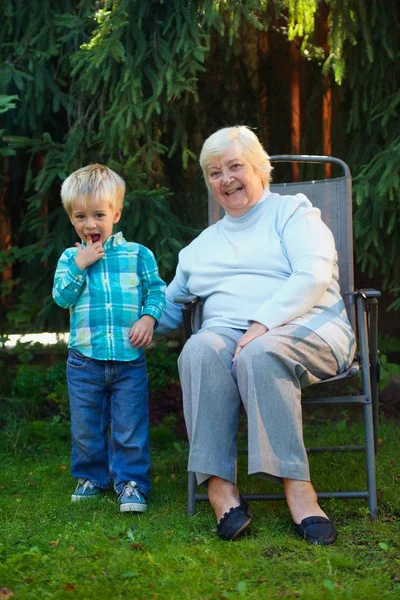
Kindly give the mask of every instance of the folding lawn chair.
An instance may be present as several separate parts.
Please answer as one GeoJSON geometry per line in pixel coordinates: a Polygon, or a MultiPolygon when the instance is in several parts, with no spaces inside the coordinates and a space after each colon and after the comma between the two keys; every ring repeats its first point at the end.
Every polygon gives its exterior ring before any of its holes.
{"type": "MultiPolygon", "coordinates": [[[[377,511],[377,499],[375,465],[375,453],[377,448],[379,359],[377,343],[378,325],[378,299],[380,292],[374,289],[354,290],[353,253],[351,176],[348,165],[338,158],[322,156],[307,156],[278,155],[270,157],[271,162],[326,163],[332,163],[340,166],[345,175],[330,179],[316,180],[292,183],[271,184],[271,191],[284,194],[304,193],[314,205],[320,209],[323,221],[328,225],[334,236],[337,249],[341,291],[350,321],[357,335],[358,349],[354,362],[344,373],[315,384],[321,386],[361,374],[361,394],[355,395],[311,398],[303,400],[303,405],[356,404],[361,405],[363,409],[365,439],[363,445],[329,446],[307,448],[307,452],[348,451],[364,451],[366,456],[366,474],[367,490],[317,492],[318,498],[367,499],[371,516],[375,518],[377,511]]],[[[187,339],[201,327],[201,301],[195,295],[184,298],[176,298],[176,302],[182,303],[185,333],[187,339]]],[[[195,513],[196,501],[208,500],[208,495],[197,493],[195,474],[189,471],[188,478],[188,513],[191,517],[195,513]]],[[[223,216],[224,212],[210,194],[209,199],[209,225],[213,224],[223,216]]],[[[273,500],[284,499],[284,494],[242,494],[246,500],[273,500]]]]}

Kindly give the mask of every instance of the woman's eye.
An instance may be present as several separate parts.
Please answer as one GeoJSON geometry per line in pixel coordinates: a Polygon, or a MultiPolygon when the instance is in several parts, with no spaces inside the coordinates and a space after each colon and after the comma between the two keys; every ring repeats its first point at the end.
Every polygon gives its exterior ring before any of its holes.
{"type": "Polygon", "coordinates": [[[211,179],[215,179],[218,178],[219,174],[219,172],[218,171],[214,171],[210,173],[210,177],[211,179]]]}
{"type": "Polygon", "coordinates": [[[233,170],[238,170],[242,165],[240,163],[236,163],[232,165],[231,168],[233,170]]]}

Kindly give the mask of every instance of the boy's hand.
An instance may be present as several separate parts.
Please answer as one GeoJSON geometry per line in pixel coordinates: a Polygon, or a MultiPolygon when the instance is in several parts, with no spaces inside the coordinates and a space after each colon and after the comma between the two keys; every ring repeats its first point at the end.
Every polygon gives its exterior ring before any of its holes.
{"type": "Polygon", "coordinates": [[[146,347],[151,343],[153,335],[154,328],[156,321],[152,316],[148,315],[143,315],[130,329],[128,336],[130,340],[131,345],[136,348],[146,347]]]}
{"type": "Polygon", "coordinates": [[[87,267],[96,262],[100,259],[105,255],[103,247],[101,243],[99,242],[94,243],[89,239],[86,248],[82,248],[82,246],[78,241],[75,245],[78,249],[77,255],[75,259],[76,265],[82,270],[86,269],[87,267]]]}

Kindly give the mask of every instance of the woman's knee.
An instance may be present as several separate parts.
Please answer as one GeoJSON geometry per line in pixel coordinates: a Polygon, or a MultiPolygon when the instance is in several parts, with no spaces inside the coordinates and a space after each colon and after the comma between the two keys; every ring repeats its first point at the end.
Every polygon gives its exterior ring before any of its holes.
{"type": "Polygon", "coordinates": [[[204,332],[195,334],[190,337],[185,344],[179,357],[179,363],[184,363],[188,360],[193,360],[194,357],[198,361],[205,359],[209,359],[212,360],[219,352],[223,345],[221,338],[212,332],[204,332]]]}

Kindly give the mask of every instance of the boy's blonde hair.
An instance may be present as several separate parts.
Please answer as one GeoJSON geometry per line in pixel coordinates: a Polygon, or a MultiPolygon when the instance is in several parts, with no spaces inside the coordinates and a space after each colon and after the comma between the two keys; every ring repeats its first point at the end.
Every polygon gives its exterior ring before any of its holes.
{"type": "Polygon", "coordinates": [[[258,138],[249,127],[242,125],[220,129],[206,139],[201,150],[199,162],[202,169],[205,181],[209,188],[209,182],[207,168],[211,161],[219,158],[228,151],[233,148],[242,153],[248,161],[261,176],[264,187],[269,187],[271,177],[272,167],[267,153],[264,149],[258,138]]]}
{"type": "Polygon", "coordinates": [[[61,190],[61,197],[63,206],[69,216],[72,214],[73,204],[76,200],[82,202],[85,207],[91,199],[104,201],[108,202],[110,207],[115,211],[122,210],[125,190],[125,182],[119,175],[106,166],[99,164],[91,164],[76,171],[69,175],[62,185],[61,190]]]}

